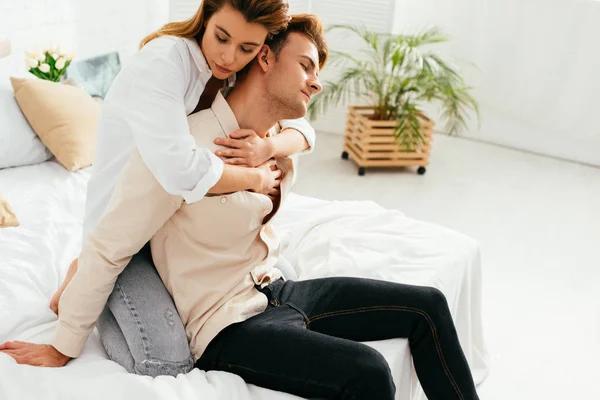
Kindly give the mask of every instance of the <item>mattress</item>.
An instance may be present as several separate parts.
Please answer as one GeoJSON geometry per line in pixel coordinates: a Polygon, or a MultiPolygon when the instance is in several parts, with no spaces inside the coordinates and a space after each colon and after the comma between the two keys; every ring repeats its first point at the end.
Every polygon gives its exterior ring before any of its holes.
{"type": "MultiPolygon", "coordinates": [[[[442,227],[408,218],[400,212],[385,209],[372,202],[332,202],[292,194],[274,222],[282,241],[285,256],[295,267],[300,279],[334,276],[356,276],[437,287],[446,294],[460,339],[477,383],[481,382],[488,373],[488,358],[483,337],[481,310],[481,267],[478,243],[466,236],[442,227]]],[[[0,229],[0,341],[17,340],[45,343],[51,342],[57,318],[48,306],[51,297],[61,282],[71,261],[79,253],[87,183],[91,172],[90,168],[70,173],[53,160],[37,165],[0,170],[0,191],[8,200],[21,223],[20,227],[0,229]]],[[[61,399],[73,398],[127,400],[134,398],[155,399],[245,399],[284,400],[298,397],[247,384],[238,376],[224,372],[205,372],[196,369],[186,374],[153,378],[129,374],[121,367],[108,359],[99,341],[98,332],[94,331],[81,356],[62,368],[42,368],[18,365],[11,357],[0,352],[0,400],[61,399]]],[[[418,400],[425,399],[413,369],[407,339],[394,339],[367,343],[382,353],[390,365],[397,388],[396,400],[418,400]]]]}

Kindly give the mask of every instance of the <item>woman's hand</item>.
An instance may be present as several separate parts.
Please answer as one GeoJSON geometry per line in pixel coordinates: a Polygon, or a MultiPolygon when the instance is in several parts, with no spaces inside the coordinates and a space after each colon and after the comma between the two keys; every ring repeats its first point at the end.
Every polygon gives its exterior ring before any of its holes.
{"type": "Polygon", "coordinates": [[[50,367],[63,367],[71,358],[61,353],[51,345],[45,344],[38,344],[16,341],[11,341],[0,344],[0,351],[9,355],[15,359],[18,364],[23,364],[35,366],[50,367]]]}
{"type": "Polygon", "coordinates": [[[258,186],[254,190],[255,192],[267,195],[273,202],[280,194],[280,187],[282,172],[277,166],[274,160],[269,160],[255,169],[258,172],[260,177],[258,186]]]}
{"type": "Polygon", "coordinates": [[[224,159],[225,163],[234,165],[250,167],[257,167],[263,164],[268,160],[273,157],[273,146],[271,142],[268,138],[261,138],[254,130],[248,129],[240,129],[230,134],[228,138],[216,138],[214,141],[215,144],[223,146],[228,148],[216,151],[216,155],[224,159]]]}

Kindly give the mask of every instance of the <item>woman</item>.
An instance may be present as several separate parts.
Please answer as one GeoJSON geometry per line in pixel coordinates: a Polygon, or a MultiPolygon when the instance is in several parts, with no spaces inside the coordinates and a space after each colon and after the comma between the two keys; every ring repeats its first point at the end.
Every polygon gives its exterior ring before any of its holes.
{"type": "MultiPolygon", "coordinates": [[[[276,137],[263,139],[250,130],[240,130],[229,135],[231,139],[215,143],[231,147],[215,155],[203,148],[199,148],[191,136],[186,116],[210,107],[219,89],[235,84],[235,75],[255,57],[267,38],[286,28],[289,19],[287,2],[283,0],[204,0],[193,17],[183,22],[171,22],[142,40],[139,51],[115,80],[105,100],[99,124],[97,148],[92,175],[89,182],[83,233],[84,240],[102,215],[114,189],[116,180],[133,148],[138,148],[148,167],[167,192],[184,197],[188,204],[202,199],[208,193],[229,191],[252,190],[272,196],[278,193],[277,171],[265,171],[262,184],[255,187],[249,178],[249,168],[259,167],[274,156],[286,156],[313,148],[315,137],[314,131],[305,120],[281,121],[283,132],[276,137]],[[211,18],[220,10],[227,6],[242,14],[245,21],[223,29],[225,24],[211,18]]],[[[148,254],[144,250],[131,261],[133,267],[125,274],[136,274],[135,281],[156,282],[158,278],[148,254]]],[[[192,367],[190,361],[184,357],[185,337],[181,328],[181,355],[176,360],[168,359],[164,353],[155,354],[155,359],[182,361],[175,366],[167,365],[151,374],[182,372],[192,367]]],[[[102,340],[109,354],[123,355],[112,334],[106,332],[113,331],[115,322],[99,324],[102,340]]],[[[52,298],[49,307],[58,315],[58,301],[77,269],[77,258],[70,266],[64,281],[52,298]]],[[[121,276],[119,283],[126,289],[127,276],[121,276]]]]}

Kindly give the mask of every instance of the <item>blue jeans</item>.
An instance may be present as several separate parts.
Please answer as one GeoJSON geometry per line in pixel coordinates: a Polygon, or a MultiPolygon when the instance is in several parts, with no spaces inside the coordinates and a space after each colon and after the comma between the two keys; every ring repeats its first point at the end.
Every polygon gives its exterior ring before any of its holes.
{"type": "MultiPolygon", "coordinates": [[[[164,375],[175,376],[180,373],[187,373],[193,368],[194,364],[185,330],[172,298],[165,287],[155,268],[148,244],[139,253],[135,255],[116,281],[114,289],[97,323],[101,341],[110,359],[118,363],[131,373],[153,376],[164,375]]],[[[277,265],[287,279],[295,279],[295,271],[285,259],[281,258],[277,265]]]]}
{"type": "Polygon", "coordinates": [[[110,359],[116,362],[132,373],[154,376],[163,375],[174,375],[189,372],[193,367],[193,360],[183,324],[172,299],[155,269],[148,244],[139,253],[135,255],[116,281],[114,289],[97,323],[101,341],[110,359]]]}
{"type": "Polygon", "coordinates": [[[395,388],[388,364],[379,352],[360,342],[399,338],[408,338],[416,372],[428,399],[478,399],[471,372],[460,345],[451,315],[444,295],[435,288],[400,284],[368,279],[339,277],[294,282],[279,280],[262,289],[269,299],[269,305],[266,311],[243,322],[231,325],[216,335],[195,366],[204,370],[220,370],[238,374],[248,383],[309,398],[325,398],[353,400],[394,400],[395,388]]]}

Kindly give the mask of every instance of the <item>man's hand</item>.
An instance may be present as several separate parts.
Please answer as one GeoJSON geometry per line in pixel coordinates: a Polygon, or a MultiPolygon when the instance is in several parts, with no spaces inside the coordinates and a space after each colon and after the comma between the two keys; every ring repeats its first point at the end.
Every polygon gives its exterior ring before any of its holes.
{"type": "Polygon", "coordinates": [[[18,364],[25,364],[34,366],[49,367],[63,367],[71,358],[61,353],[51,345],[45,344],[38,344],[16,341],[1,343],[0,346],[0,352],[8,354],[16,360],[18,364]]]}
{"type": "Polygon", "coordinates": [[[256,170],[260,177],[258,185],[254,190],[255,192],[267,195],[273,201],[280,195],[280,187],[282,172],[276,165],[275,160],[269,160],[256,168],[256,170]]]}
{"type": "Polygon", "coordinates": [[[216,155],[224,159],[225,163],[233,165],[252,167],[257,167],[263,164],[268,160],[273,157],[273,146],[271,142],[268,138],[261,138],[254,130],[248,129],[240,129],[230,134],[228,138],[216,138],[214,141],[215,144],[226,147],[226,149],[216,151],[216,155]]]}

